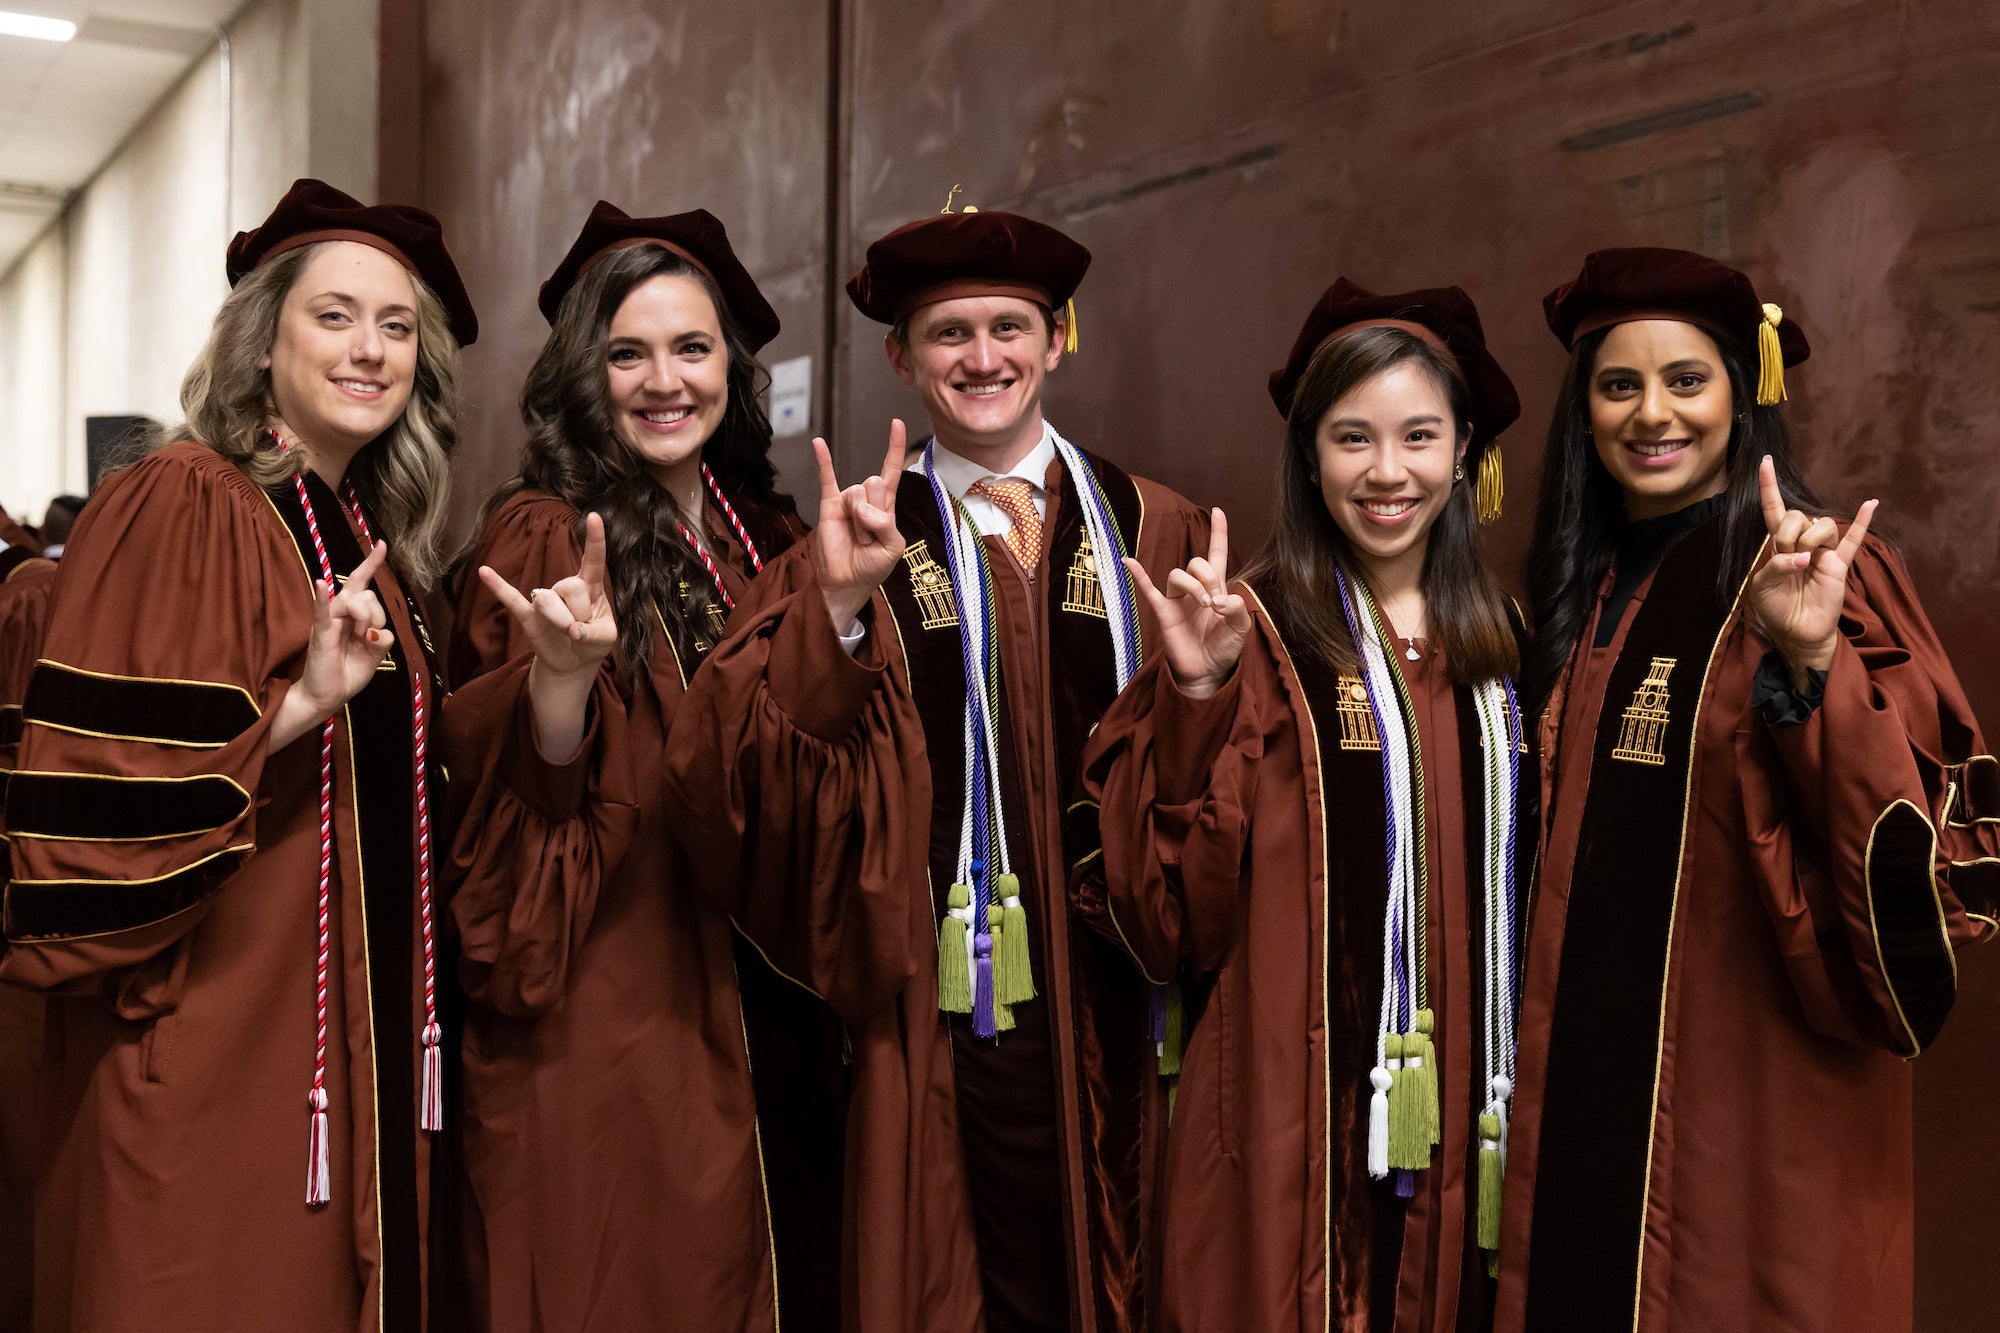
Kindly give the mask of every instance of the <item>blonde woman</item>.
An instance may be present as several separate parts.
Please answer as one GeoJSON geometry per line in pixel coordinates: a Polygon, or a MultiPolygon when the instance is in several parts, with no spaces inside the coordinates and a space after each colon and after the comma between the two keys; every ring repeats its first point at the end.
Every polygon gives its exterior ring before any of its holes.
{"type": "Polygon", "coordinates": [[[20,767],[7,795],[14,864],[0,977],[54,993],[44,1073],[52,1130],[37,1182],[36,1329],[124,1329],[224,1328],[416,1329],[423,1326],[430,1134],[443,1121],[434,976],[431,821],[440,785],[426,736],[435,693],[427,635],[410,594],[438,572],[459,351],[477,325],[434,218],[411,208],[368,207],[317,181],[299,181],[260,229],[237,236],[227,256],[232,289],[182,393],[188,423],[163,446],[107,483],[80,524],[56,588],[44,650],[26,695],[20,767]]]}

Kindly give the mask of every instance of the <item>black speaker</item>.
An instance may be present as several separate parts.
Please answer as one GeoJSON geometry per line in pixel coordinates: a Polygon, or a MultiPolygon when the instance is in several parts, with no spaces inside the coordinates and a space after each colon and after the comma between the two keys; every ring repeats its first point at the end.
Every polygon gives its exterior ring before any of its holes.
{"type": "Polygon", "coordinates": [[[86,418],[86,456],[90,490],[94,491],[107,471],[134,460],[148,433],[159,424],[147,416],[127,415],[106,416],[90,416],[86,418]]]}

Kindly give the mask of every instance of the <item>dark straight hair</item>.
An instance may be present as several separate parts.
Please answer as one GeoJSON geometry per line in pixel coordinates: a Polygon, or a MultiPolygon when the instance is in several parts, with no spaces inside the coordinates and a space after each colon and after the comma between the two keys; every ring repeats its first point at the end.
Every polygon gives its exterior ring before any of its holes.
{"type": "MultiPolygon", "coordinates": [[[[1363,576],[1351,546],[1329,510],[1316,479],[1319,424],[1340,401],[1376,376],[1406,362],[1420,368],[1446,396],[1454,419],[1454,442],[1469,429],[1469,391],[1461,371],[1449,357],[1407,330],[1371,326],[1334,337],[1314,355],[1295,392],[1277,472],[1274,525],[1271,537],[1240,573],[1260,591],[1294,645],[1348,674],[1360,674],[1360,656],[1342,613],[1336,570],[1351,580],[1363,576]]],[[[1477,469],[1469,465],[1430,529],[1421,583],[1430,631],[1443,647],[1453,681],[1471,685],[1517,671],[1519,650],[1505,594],[1483,563],[1472,478],[1477,469]]]]}
{"type": "Polygon", "coordinates": [[[625,669],[640,672],[650,657],[653,607],[676,642],[707,634],[706,607],[715,597],[712,580],[679,529],[680,522],[697,529],[701,515],[686,515],[615,431],[607,362],[608,333],[619,307],[637,287],[658,276],[689,278],[703,287],[716,307],[728,359],[728,402],[721,422],[702,448],[702,457],[733,504],[747,512],[752,505],[789,508],[775,490],[775,471],[768,457],[773,433],[759,394],[769,379],[714,282],[684,257],[656,242],[643,242],[614,250],[591,264],[565,298],[521,393],[521,415],[528,429],[518,475],[488,502],[485,515],[521,488],[546,490],[583,514],[598,512],[605,523],[607,571],[625,669]]]}
{"type": "MultiPolygon", "coordinates": [[[[1608,328],[1588,334],[1576,341],[1559,390],[1542,466],[1537,511],[1526,563],[1534,634],[1526,654],[1522,683],[1524,716],[1532,720],[1542,712],[1595,605],[1598,586],[1609,567],[1627,523],[1623,491],[1598,457],[1590,420],[1590,386],[1608,328]]],[[[1737,341],[1712,335],[1726,371],[1736,411],[1748,405],[1747,420],[1735,421],[1727,449],[1723,513],[1723,561],[1715,593],[1722,603],[1732,602],[1767,534],[1760,498],[1759,463],[1770,455],[1786,505],[1810,513],[1826,513],[1798,468],[1783,406],[1756,404],[1758,364],[1753,353],[1737,341]]]]}

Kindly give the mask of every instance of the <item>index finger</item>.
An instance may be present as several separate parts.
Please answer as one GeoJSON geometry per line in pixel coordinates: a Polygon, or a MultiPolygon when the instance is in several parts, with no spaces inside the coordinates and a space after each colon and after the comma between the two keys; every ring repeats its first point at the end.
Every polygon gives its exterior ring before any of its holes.
{"type": "Polygon", "coordinates": [[[598,513],[592,512],[586,516],[584,551],[578,577],[591,589],[593,594],[602,589],[606,581],[605,562],[605,536],[602,518],[598,513]]]}
{"type": "Polygon", "coordinates": [[[343,588],[344,592],[361,592],[367,589],[371,580],[386,562],[387,547],[385,542],[377,541],[359,565],[350,573],[343,588]]]}
{"type": "Polygon", "coordinates": [[[532,613],[532,605],[529,599],[489,566],[482,565],[477,570],[481,582],[500,602],[505,610],[517,618],[524,617],[532,613]]]}
{"type": "Polygon", "coordinates": [[[889,498],[893,502],[900,479],[904,472],[907,450],[907,436],[905,424],[901,419],[893,419],[890,426],[888,446],[880,477],[887,489],[889,498]]]}
{"type": "Polygon", "coordinates": [[[1836,549],[1836,553],[1845,565],[1851,568],[1866,535],[1879,502],[1875,499],[1870,499],[1861,506],[1853,522],[1836,549]]]}
{"type": "Polygon", "coordinates": [[[1212,523],[1208,555],[1208,562],[1214,569],[1219,582],[1227,579],[1228,531],[1226,516],[1221,508],[1211,508],[1212,523]]]}
{"type": "Polygon", "coordinates": [[[1759,489],[1762,509],[1769,532],[1775,533],[1783,519],[1786,511],[1786,506],[1777,482],[1774,464],[1770,456],[1766,454],[1761,461],[1759,467],[1759,489]]]}
{"type": "Polygon", "coordinates": [[[812,443],[818,467],[821,491],[821,508],[825,507],[839,496],[841,489],[836,478],[827,441],[821,437],[814,437],[812,443]]]}

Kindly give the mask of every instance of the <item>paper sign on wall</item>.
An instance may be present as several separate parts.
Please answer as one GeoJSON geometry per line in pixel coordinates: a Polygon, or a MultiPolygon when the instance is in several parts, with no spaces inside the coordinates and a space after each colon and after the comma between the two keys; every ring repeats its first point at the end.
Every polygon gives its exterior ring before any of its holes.
{"type": "Polygon", "coordinates": [[[776,362],[770,366],[771,383],[769,415],[775,438],[803,435],[810,429],[812,358],[807,355],[776,362]]]}

